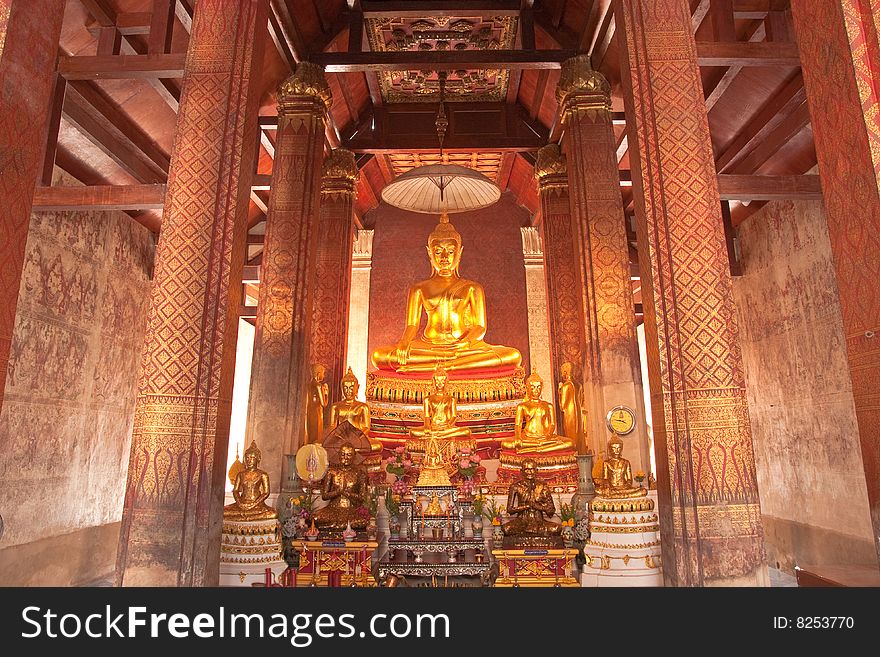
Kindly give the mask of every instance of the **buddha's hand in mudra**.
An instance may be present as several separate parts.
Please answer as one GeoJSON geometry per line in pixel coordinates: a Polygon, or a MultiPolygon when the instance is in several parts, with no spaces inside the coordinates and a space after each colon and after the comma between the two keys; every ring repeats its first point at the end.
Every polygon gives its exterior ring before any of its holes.
{"type": "Polygon", "coordinates": [[[409,359],[410,343],[402,341],[398,344],[396,351],[397,362],[401,365],[405,365],[409,359]]]}

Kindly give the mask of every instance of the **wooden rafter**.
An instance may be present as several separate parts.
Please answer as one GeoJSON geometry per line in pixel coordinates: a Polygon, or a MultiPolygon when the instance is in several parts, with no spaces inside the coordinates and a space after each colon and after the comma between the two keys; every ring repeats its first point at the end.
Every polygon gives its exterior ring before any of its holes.
{"type": "Polygon", "coordinates": [[[36,187],[32,210],[38,211],[59,210],[143,210],[163,208],[166,187],[163,183],[149,185],[120,185],[36,187]]]}
{"type": "Polygon", "coordinates": [[[312,61],[324,66],[326,71],[332,73],[371,71],[490,69],[504,68],[509,69],[559,69],[562,61],[573,56],[575,52],[559,50],[539,50],[529,51],[507,50],[463,50],[459,51],[428,52],[424,51],[343,53],[317,53],[311,57],[312,61]]]}
{"type": "Polygon", "coordinates": [[[59,58],[58,71],[68,80],[131,79],[164,78],[182,78],[184,70],[185,53],[165,54],[152,55],[106,55],[84,56],[63,56],[59,58]]]}

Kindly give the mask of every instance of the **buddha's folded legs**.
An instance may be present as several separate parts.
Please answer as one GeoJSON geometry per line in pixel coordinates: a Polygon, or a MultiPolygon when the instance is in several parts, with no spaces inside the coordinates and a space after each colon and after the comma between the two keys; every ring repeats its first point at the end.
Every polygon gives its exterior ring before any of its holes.
{"type": "Polygon", "coordinates": [[[509,365],[518,366],[521,361],[521,355],[516,349],[479,343],[474,347],[457,349],[452,347],[431,345],[421,342],[412,342],[406,363],[402,365],[398,359],[396,346],[379,347],[372,353],[372,361],[379,369],[391,369],[403,372],[433,371],[437,363],[442,363],[446,370],[457,370],[495,368],[509,365]]]}

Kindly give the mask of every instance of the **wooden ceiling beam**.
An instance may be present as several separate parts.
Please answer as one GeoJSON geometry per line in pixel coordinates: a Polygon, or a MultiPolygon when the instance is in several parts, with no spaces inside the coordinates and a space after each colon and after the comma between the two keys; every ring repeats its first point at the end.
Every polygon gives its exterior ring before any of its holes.
{"type": "Polygon", "coordinates": [[[68,80],[133,79],[168,78],[183,78],[186,53],[165,54],[140,55],[63,56],[59,58],[58,71],[68,80]]]}
{"type": "Polygon", "coordinates": [[[310,56],[312,61],[325,67],[325,72],[334,73],[369,71],[447,70],[474,69],[559,69],[563,61],[573,56],[575,52],[564,50],[539,50],[529,51],[507,50],[464,50],[460,51],[425,51],[342,53],[321,52],[310,56]]]}
{"type": "Polygon", "coordinates": [[[591,52],[591,62],[594,68],[598,70],[604,60],[616,30],[616,23],[613,11],[609,6],[609,10],[605,14],[598,30],[596,39],[591,52]]]}
{"type": "Polygon", "coordinates": [[[711,0],[691,0],[692,16],[692,32],[695,34],[702,24],[710,10],[710,4],[711,0]]]}
{"type": "Polygon", "coordinates": [[[696,45],[698,62],[700,66],[768,66],[799,67],[800,63],[797,45],[793,43],[779,42],[712,42],[698,41],[696,45]]]}
{"type": "Polygon", "coordinates": [[[804,101],[788,116],[782,121],[747,155],[734,167],[729,168],[730,173],[747,174],[755,171],[772,157],[792,139],[810,124],[810,116],[806,101],[804,101]]]}
{"type": "Polygon", "coordinates": [[[760,175],[737,175],[723,174],[718,176],[719,192],[722,200],[761,201],[784,200],[822,200],[822,193],[819,175],[766,176],[760,175]]]}
{"type": "MultiPolygon", "coordinates": [[[[579,40],[578,49],[579,52],[590,52],[598,36],[598,32],[601,26],[604,16],[601,12],[602,9],[600,0],[589,0],[586,9],[587,19],[582,33],[579,40]]],[[[611,11],[609,3],[605,8],[607,11],[611,11]]]]}
{"type": "Polygon", "coordinates": [[[121,211],[130,210],[163,210],[166,184],[149,184],[147,185],[117,185],[36,187],[32,210],[38,211],[89,210],[121,211]]]}
{"type": "Polygon", "coordinates": [[[176,19],[177,5],[177,0],[153,0],[153,11],[151,17],[150,31],[147,39],[148,45],[147,54],[156,54],[169,53],[171,49],[174,23],[176,19]]]}
{"type": "MultiPolygon", "coordinates": [[[[738,64],[727,69],[721,76],[707,82],[704,86],[704,93],[707,94],[705,99],[707,114],[714,107],[744,67],[738,64]]],[[[763,40],[766,35],[766,30],[763,22],[756,23],[756,25],[749,38],[749,42],[758,42],[763,40]]]]}
{"type": "Polygon", "coordinates": [[[116,22],[116,11],[108,0],[80,0],[80,2],[86,10],[96,21],[100,25],[104,27],[114,26],[116,22]]]}
{"type": "Polygon", "coordinates": [[[365,17],[372,18],[423,18],[427,16],[435,17],[502,16],[518,16],[521,8],[521,0],[362,0],[362,6],[365,17]]]}

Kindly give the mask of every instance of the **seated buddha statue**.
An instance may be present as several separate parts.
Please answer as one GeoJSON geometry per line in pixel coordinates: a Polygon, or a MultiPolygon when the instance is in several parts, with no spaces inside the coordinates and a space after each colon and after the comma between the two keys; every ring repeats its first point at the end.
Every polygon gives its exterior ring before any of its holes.
{"type": "Polygon", "coordinates": [[[601,483],[596,488],[597,497],[620,499],[643,497],[647,495],[647,489],[631,485],[633,481],[630,461],[622,457],[623,441],[615,434],[608,443],[608,454],[603,461],[601,483]]]}
{"type": "Polygon", "coordinates": [[[433,391],[423,399],[423,406],[424,422],[423,427],[410,429],[410,435],[414,438],[425,438],[433,435],[441,441],[458,438],[463,439],[469,438],[471,434],[470,430],[464,427],[456,427],[457,414],[456,399],[447,389],[448,377],[447,372],[441,364],[436,364],[432,379],[433,391]]]}
{"type": "Polygon", "coordinates": [[[519,454],[542,454],[566,450],[575,449],[575,440],[555,434],[556,425],[553,406],[540,398],[543,388],[543,381],[534,369],[526,380],[526,392],[525,399],[517,405],[515,418],[514,439],[502,441],[502,449],[514,450],[519,454]]]}
{"type": "Polygon", "coordinates": [[[406,324],[403,335],[397,344],[377,348],[372,355],[372,363],[381,370],[391,370],[399,372],[430,372],[441,362],[447,371],[475,370],[508,366],[519,366],[521,358],[519,351],[511,347],[491,345],[483,341],[487,328],[484,290],[480,284],[460,277],[458,272],[462,248],[461,237],[444,213],[435,229],[428,238],[427,249],[432,268],[431,277],[412,286],[408,294],[406,308],[406,324]],[[423,311],[427,316],[426,326],[420,337],[418,334],[423,311]]]}
{"type": "Polygon", "coordinates": [[[346,421],[359,430],[369,439],[371,453],[381,452],[383,446],[380,442],[370,438],[370,425],[371,421],[370,410],[367,404],[356,399],[359,387],[359,383],[350,366],[340,382],[343,396],[342,400],[331,405],[330,412],[330,425],[331,429],[346,421]]]}
{"type": "Polygon", "coordinates": [[[357,509],[365,503],[368,494],[366,473],[363,468],[354,465],[355,449],[350,443],[345,443],[339,448],[338,463],[330,466],[324,479],[321,492],[321,500],[328,501],[328,505],[315,512],[314,519],[316,525],[320,530],[344,531],[349,523],[354,530],[365,531],[368,520],[357,513],[357,509]]]}
{"type": "Polygon", "coordinates": [[[278,518],[276,510],[266,505],[265,501],[269,495],[269,475],[258,467],[261,457],[261,453],[253,440],[251,445],[244,453],[244,467],[238,471],[235,477],[232,493],[235,502],[224,507],[223,516],[225,520],[242,521],[266,520],[278,518]]]}
{"type": "Polygon", "coordinates": [[[527,458],[521,464],[522,479],[509,486],[507,505],[507,513],[513,518],[501,526],[505,536],[555,536],[561,534],[561,525],[548,520],[544,516],[552,517],[555,513],[555,507],[550,489],[547,485],[537,479],[537,465],[533,459],[527,458]]]}

